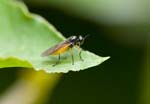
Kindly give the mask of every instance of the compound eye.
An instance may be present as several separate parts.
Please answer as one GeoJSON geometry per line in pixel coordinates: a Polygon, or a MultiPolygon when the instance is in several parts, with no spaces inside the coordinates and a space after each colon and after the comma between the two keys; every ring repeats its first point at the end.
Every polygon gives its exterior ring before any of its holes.
{"type": "Polygon", "coordinates": [[[83,37],[81,36],[79,36],[79,40],[83,40],[83,37]]]}

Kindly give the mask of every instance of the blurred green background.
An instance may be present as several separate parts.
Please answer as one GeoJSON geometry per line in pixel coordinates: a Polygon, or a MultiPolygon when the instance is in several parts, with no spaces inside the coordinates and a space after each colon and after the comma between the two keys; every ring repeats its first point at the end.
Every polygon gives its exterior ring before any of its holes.
{"type": "MultiPolygon", "coordinates": [[[[150,99],[149,81],[150,57],[149,53],[150,47],[150,39],[149,32],[150,34],[149,26],[150,18],[148,18],[148,5],[146,0],[139,0],[135,1],[131,0],[110,0],[108,1],[100,0],[49,0],[24,0],[25,4],[28,6],[29,10],[33,13],[39,14],[45,18],[51,23],[62,33],[67,37],[74,35],[85,35],[90,34],[90,36],[82,47],[87,50],[89,50],[101,56],[111,56],[110,59],[99,66],[92,68],[88,70],[77,72],[71,72],[64,74],[57,86],[54,90],[52,96],[51,100],[49,100],[49,96],[47,96],[47,101],[43,104],[109,104],[149,104],[150,102],[149,97],[150,99]]],[[[0,92],[2,93],[17,79],[19,70],[16,68],[12,68],[10,69],[2,69],[0,73],[0,92]]]]}

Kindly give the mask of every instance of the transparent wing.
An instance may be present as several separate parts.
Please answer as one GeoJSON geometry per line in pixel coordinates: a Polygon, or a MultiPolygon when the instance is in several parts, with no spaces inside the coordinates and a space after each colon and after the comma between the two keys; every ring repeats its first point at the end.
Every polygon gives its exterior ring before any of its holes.
{"type": "Polygon", "coordinates": [[[48,49],[41,54],[41,56],[44,56],[42,57],[47,56],[52,54],[61,48],[67,45],[70,46],[68,45],[72,45],[67,41],[60,43],[48,49]]]}

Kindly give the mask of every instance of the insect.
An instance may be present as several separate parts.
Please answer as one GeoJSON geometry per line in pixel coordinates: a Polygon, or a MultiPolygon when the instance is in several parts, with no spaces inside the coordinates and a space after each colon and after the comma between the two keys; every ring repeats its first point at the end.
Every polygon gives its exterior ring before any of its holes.
{"type": "MultiPolygon", "coordinates": [[[[69,50],[71,51],[70,54],[71,52],[72,61],[72,65],[74,65],[74,58],[73,54],[72,49],[74,46],[80,47],[84,42],[84,41],[88,36],[87,34],[85,37],[79,36],[72,36],[68,38],[64,41],[48,49],[41,54],[41,56],[45,57],[44,56],[54,55],[58,55],[58,61],[52,66],[56,66],[60,61],[60,57],[61,59],[60,54],[61,54],[69,50]]],[[[81,52],[82,50],[79,48],[80,49],[79,54],[80,60],[85,61],[82,59],[81,52]]]]}

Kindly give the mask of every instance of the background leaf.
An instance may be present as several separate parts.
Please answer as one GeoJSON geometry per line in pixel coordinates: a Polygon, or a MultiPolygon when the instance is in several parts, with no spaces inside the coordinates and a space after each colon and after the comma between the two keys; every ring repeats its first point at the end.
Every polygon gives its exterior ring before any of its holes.
{"type": "Polygon", "coordinates": [[[1,0],[0,3],[0,15],[1,13],[0,20],[0,68],[11,67],[21,67],[34,68],[35,70],[39,70],[43,69],[47,72],[67,72],[70,70],[74,71],[78,71],[82,69],[86,69],[93,66],[97,65],[108,59],[110,57],[100,57],[94,54],[87,51],[84,51],[82,54],[85,61],[84,62],[80,61],[77,55],[78,55],[76,51],[79,51],[76,49],[74,49],[75,59],[75,65],[71,65],[71,58],[69,53],[66,53],[62,55],[62,59],[60,64],[54,67],[51,66],[57,61],[57,57],[48,57],[44,58],[40,56],[43,51],[48,48],[56,44],[65,39],[58,31],[56,31],[52,25],[48,24],[49,23],[39,16],[34,14],[30,14],[24,4],[17,2],[9,0],[1,0]]]}

